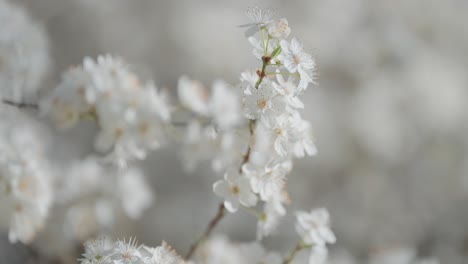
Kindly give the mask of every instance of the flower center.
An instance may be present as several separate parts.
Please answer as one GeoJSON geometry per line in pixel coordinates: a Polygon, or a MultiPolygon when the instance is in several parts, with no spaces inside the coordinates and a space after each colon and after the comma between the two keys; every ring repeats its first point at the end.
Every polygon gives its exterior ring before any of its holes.
{"type": "Polygon", "coordinates": [[[237,194],[236,195],[240,193],[240,188],[236,185],[234,186],[232,186],[231,190],[233,194],[237,194]]]}
{"type": "Polygon", "coordinates": [[[299,56],[298,55],[294,55],[293,58],[296,65],[300,64],[301,60],[299,56]]]}
{"type": "Polygon", "coordinates": [[[276,134],[276,135],[281,136],[283,136],[284,133],[282,129],[280,128],[275,128],[275,130],[274,130],[276,134]]]}
{"type": "Polygon", "coordinates": [[[267,101],[264,99],[260,99],[262,100],[258,100],[257,103],[258,107],[262,109],[265,109],[267,106],[267,101]]]}

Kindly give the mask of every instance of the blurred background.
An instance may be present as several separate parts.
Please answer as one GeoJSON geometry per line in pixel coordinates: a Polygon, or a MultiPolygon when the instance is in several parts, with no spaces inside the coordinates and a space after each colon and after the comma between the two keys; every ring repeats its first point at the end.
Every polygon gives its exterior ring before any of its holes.
{"type": "MultiPolygon", "coordinates": [[[[436,256],[441,263],[460,264],[468,262],[468,0],[351,0],[247,1],[204,0],[200,1],[118,0],[13,0],[15,4],[25,7],[35,21],[43,25],[48,35],[53,67],[43,85],[43,90],[49,89],[59,82],[62,71],[81,62],[83,57],[108,53],[123,56],[144,79],[154,79],[156,83],[175,93],[178,77],[184,73],[209,85],[216,79],[221,78],[232,84],[237,83],[241,71],[258,67],[242,29],[235,26],[246,23],[245,11],[248,6],[257,5],[276,9],[277,17],[287,17],[293,35],[302,39],[305,49],[316,58],[318,85],[307,90],[303,97],[305,103],[304,118],[312,122],[319,152],[318,156],[297,161],[288,181],[292,202],[287,211],[324,207],[329,209],[338,241],[330,251],[362,258],[377,252],[396,249],[410,249],[420,256],[436,256]]],[[[164,240],[184,253],[216,212],[218,200],[211,191],[211,184],[220,177],[206,163],[199,166],[193,174],[183,171],[177,148],[166,148],[155,152],[142,165],[156,193],[155,203],[136,224],[129,224],[114,236],[136,236],[143,243],[157,245],[164,240]]],[[[53,142],[57,157],[68,159],[85,156],[92,147],[92,129],[84,125],[65,132],[54,132],[53,142]],[[75,144],[86,137],[89,145],[75,144]]],[[[238,242],[255,240],[256,220],[242,211],[226,218],[214,232],[227,234],[238,242]]],[[[297,242],[292,214],[281,224],[280,233],[265,240],[268,248],[288,251],[297,242]]],[[[3,235],[0,254],[13,263],[37,262],[27,249],[17,245],[11,246],[3,235]]]]}

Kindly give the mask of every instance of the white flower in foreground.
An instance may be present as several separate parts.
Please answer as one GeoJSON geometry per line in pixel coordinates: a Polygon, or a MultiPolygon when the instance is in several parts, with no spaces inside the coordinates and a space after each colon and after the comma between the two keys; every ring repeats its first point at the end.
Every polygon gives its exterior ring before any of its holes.
{"type": "Polygon", "coordinates": [[[124,238],[124,240],[119,240],[115,243],[113,248],[113,252],[111,256],[115,263],[130,264],[139,263],[136,261],[139,261],[143,259],[142,255],[140,251],[141,245],[139,245],[135,238],[130,238],[127,242],[124,238]]]}
{"type": "Polygon", "coordinates": [[[251,95],[252,93],[252,89],[254,89],[255,85],[259,78],[258,74],[255,71],[251,70],[247,70],[247,71],[242,72],[240,78],[241,83],[238,85],[240,89],[241,90],[247,95],[251,95]]]}
{"type": "Polygon", "coordinates": [[[294,143],[293,141],[294,133],[296,133],[295,129],[295,125],[292,118],[289,114],[283,114],[281,115],[262,118],[259,123],[258,126],[256,138],[260,149],[268,149],[269,146],[265,146],[271,144],[276,154],[282,157],[284,157],[288,155],[294,143]]]}
{"type": "Polygon", "coordinates": [[[145,250],[149,252],[150,254],[150,258],[144,261],[145,264],[181,264],[186,263],[170,245],[163,241],[161,246],[154,248],[145,247],[145,250]]]}
{"type": "Polygon", "coordinates": [[[288,37],[291,31],[291,29],[289,26],[288,21],[284,18],[282,18],[278,20],[269,24],[268,27],[268,32],[271,37],[276,38],[284,39],[288,37]]]}
{"type": "Polygon", "coordinates": [[[268,24],[272,22],[272,17],[274,13],[273,10],[269,9],[262,9],[258,6],[254,6],[249,8],[246,13],[249,18],[253,23],[243,24],[245,25],[241,25],[238,27],[246,27],[248,28],[245,33],[246,36],[249,37],[253,35],[260,30],[261,27],[265,27],[268,24]]]}
{"type": "Polygon", "coordinates": [[[226,172],[224,176],[224,180],[220,180],[214,183],[213,188],[214,193],[219,196],[225,199],[224,205],[228,211],[232,213],[237,211],[240,204],[247,207],[251,207],[256,205],[257,201],[257,196],[252,192],[249,179],[237,173],[233,172],[226,172]]]}
{"type": "Polygon", "coordinates": [[[296,112],[291,115],[294,130],[293,128],[294,133],[292,135],[293,148],[293,152],[296,157],[301,158],[306,155],[311,156],[316,155],[318,151],[314,142],[314,138],[313,137],[311,124],[307,121],[303,120],[300,115],[296,112]]]}
{"type": "Polygon", "coordinates": [[[15,242],[20,241],[24,243],[31,243],[37,232],[43,228],[51,206],[53,197],[52,182],[52,177],[46,165],[47,161],[43,158],[45,154],[41,142],[45,139],[37,132],[38,127],[33,125],[32,121],[27,118],[15,109],[3,108],[0,109],[0,150],[0,225],[3,230],[9,230],[8,234],[10,242],[15,242]]]}
{"type": "Polygon", "coordinates": [[[50,64],[47,36],[44,30],[36,21],[32,21],[26,12],[18,6],[10,3],[15,1],[10,1],[0,0],[0,25],[2,25],[0,36],[0,97],[17,102],[21,102],[36,96],[42,80],[48,71],[50,64]]]}
{"type": "Polygon", "coordinates": [[[258,167],[252,166],[251,164],[247,164],[243,166],[242,171],[244,172],[245,176],[249,178],[253,192],[259,194],[260,198],[264,201],[268,201],[274,197],[280,196],[284,188],[286,175],[291,171],[292,167],[292,162],[290,161],[280,163],[276,164],[267,164],[266,166],[258,167]]]}
{"type": "Polygon", "coordinates": [[[257,89],[253,87],[249,87],[247,90],[251,94],[245,93],[242,101],[243,105],[243,111],[245,116],[250,119],[254,120],[262,116],[279,115],[286,110],[286,104],[282,96],[280,96],[270,83],[264,82],[257,89]]]}
{"type": "Polygon", "coordinates": [[[107,239],[103,237],[99,237],[98,239],[92,240],[87,241],[84,245],[84,253],[82,254],[83,258],[81,259],[82,263],[93,263],[99,264],[110,263],[110,257],[112,249],[112,244],[107,239]]]}
{"type": "Polygon", "coordinates": [[[274,88],[280,95],[284,96],[288,106],[295,109],[300,109],[304,108],[304,106],[303,102],[299,99],[297,89],[298,91],[298,88],[295,82],[296,77],[290,76],[286,82],[282,74],[277,74],[277,82],[273,82],[272,84],[274,88]]]}
{"type": "Polygon", "coordinates": [[[96,240],[91,240],[85,243],[85,252],[80,260],[82,264],[184,264],[184,261],[167,243],[163,242],[161,246],[154,248],[148,247],[143,245],[139,245],[136,239],[123,240],[119,240],[111,245],[105,238],[99,238],[96,240]]]}
{"type": "Polygon", "coordinates": [[[291,73],[299,73],[301,79],[298,88],[298,92],[305,90],[309,83],[314,83],[313,76],[313,72],[315,68],[315,63],[311,56],[307,53],[303,51],[303,45],[297,38],[293,38],[290,43],[282,39],[280,43],[282,51],[279,57],[288,71],[291,73]]]}
{"type": "Polygon", "coordinates": [[[323,208],[315,209],[309,212],[301,211],[296,212],[296,229],[298,233],[306,244],[322,246],[326,244],[332,244],[336,242],[336,238],[334,234],[330,228],[330,219],[329,214],[327,210],[323,208]]]}
{"type": "Polygon", "coordinates": [[[282,203],[286,198],[284,193],[279,196],[274,197],[268,201],[264,204],[263,212],[258,220],[257,225],[257,230],[256,234],[257,240],[261,240],[265,237],[269,236],[276,231],[281,219],[283,218],[286,213],[286,211],[282,203]]]}

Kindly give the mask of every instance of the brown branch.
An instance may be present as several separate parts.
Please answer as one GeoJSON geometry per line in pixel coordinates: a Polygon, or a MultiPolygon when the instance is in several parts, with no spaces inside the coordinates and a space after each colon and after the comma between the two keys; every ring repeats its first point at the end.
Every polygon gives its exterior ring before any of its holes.
{"type": "Polygon", "coordinates": [[[39,108],[37,104],[32,103],[16,102],[6,99],[2,99],[2,102],[5,104],[16,107],[21,108],[26,108],[37,109],[39,108]]]}
{"type": "Polygon", "coordinates": [[[305,244],[305,243],[301,241],[296,245],[294,249],[290,254],[289,256],[284,259],[283,264],[288,264],[292,262],[296,256],[298,252],[299,252],[304,249],[313,247],[312,246],[312,245],[305,244]]]}
{"type": "Polygon", "coordinates": [[[221,203],[218,210],[217,214],[215,216],[210,222],[202,236],[193,244],[191,246],[188,253],[186,254],[185,259],[188,260],[192,257],[195,252],[202,242],[207,238],[208,238],[212,231],[218,224],[225,214],[225,208],[223,203],[221,203]]]}

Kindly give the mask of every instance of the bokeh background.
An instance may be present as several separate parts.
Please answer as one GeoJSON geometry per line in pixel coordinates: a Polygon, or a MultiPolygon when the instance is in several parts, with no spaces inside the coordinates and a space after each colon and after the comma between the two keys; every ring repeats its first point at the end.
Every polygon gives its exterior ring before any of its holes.
{"type": "MultiPolygon", "coordinates": [[[[175,92],[178,77],[184,73],[209,85],[219,77],[234,85],[243,70],[257,67],[251,48],[238,25],[246,23],[245,8],[254,5],[275,8],[278,17],[286,17],[292,29],[292,35],[301,38],[306,49],[316,58],[318,85],[308,89],[303,98],[306,105],[303,115],[313,123],[319,155],[296,162],[287,184],[292,200],[289,211],[325,206],[329,209],[338,241],[331,252],[347,252],[358,258],[384,250],[410,248],[422,256],[435,256],[444,264],[461,264],[468,262],[468,0],[332,0],[270,1],[180,0],[176,1],[144,0],[13,0],[18,4],[24,6],[36,21],[44,26],[48,35],[53,66],[48,77],[43,83],[43,90],[51,89],[60,79],[60,73],[71,65],[81,63],[83,57],[108,53],[123,56],[144,79],[154,79],[157,84],[175,92]]],[[[193,174],[183,171],[177,148],[165,148],[156,152],[141,164],[156,191],[156,203],[139,221],[115,236],[137,236],[141,242],[156,246],[164,239],[182,252],[186,252],[190,244],[202,231],[208,221],[215,213],[218,200],[211,191],[212,182],[221,177],[211,170],[209,164],[201,164],[193,174]]],[[[57,158],[68,159],[85,156],[91,149],[92,128],[82,126],[66,132],[54,132],[53,142],[57,158]],[[77,144],[86,137],[90,145],[77,144]]],[[[248,241],[255,239],[255,219],[240,211],[222,222],[216,232],[225,233],[235,240],[248,241]]],[[[266,240],[267,247],[285,251],[293,247],[296,241],[292,215],[282,223],[279,234],[266,240]]],[[[37,263],[27,248],[9,245],[3,236],[0,254],[10,261],[37,263]]]]}

